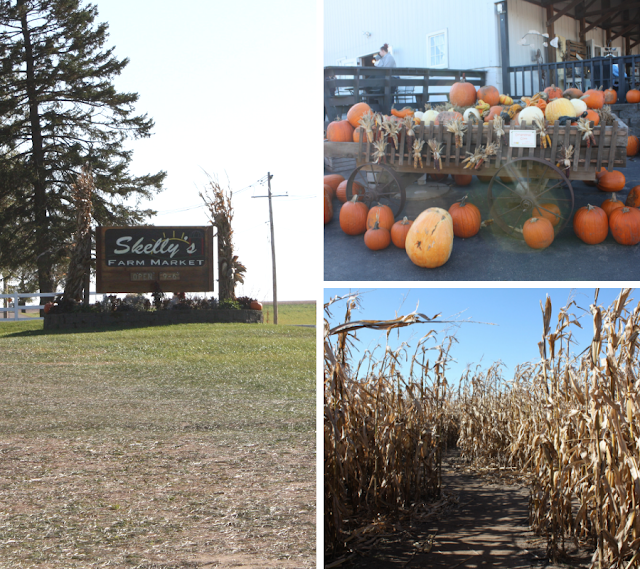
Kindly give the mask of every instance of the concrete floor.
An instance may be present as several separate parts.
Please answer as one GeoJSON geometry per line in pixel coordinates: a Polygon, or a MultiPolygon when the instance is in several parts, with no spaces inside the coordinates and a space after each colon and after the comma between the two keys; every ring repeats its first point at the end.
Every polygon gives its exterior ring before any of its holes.
{"type": "MultiPolygon", "coordinates": [[[[621,246],[610,235],[600,245],[586,245],[575,236],[570,222],[547,249],[537,251],[530,248],[521,240],[508,236],[495,224],[480,230],[479,234],[469,239],[454,238],[453,251],[448,263],[436,269],[426,269],[414,265],[404,251],[392,245],[385,250],[374,252],[365,247],[362,236],[349,236],[343,233],[339,225],[340,202],[334,199],[334,217],[324,228],[324,281],[597,281],[628,283],[640,280],[640,246],[621,246]]],[[[448,208],[465,195],[469,196],[468,200],[478,206],[484,220],[490,216],[487,195],[488,185],[475,178],[470,186],[462,187],[455,186],[450,176],[446,182],[452,186],[443,195],[405,206],[419,211],[432,207],[448,208]]],[[[600,205],[610,195],[579,181],[572,183],[575,201],[574,211],[587,204],[600,205]]],[[[626,178],[626,188],[617,195],[623,202],[632,186],[640,185],[640,156],[627,159],[627,167],[622,170],[626,178]]],[[[346,178],[351,171],[339,172],[346,178]]],[[[410,216],[415,218],[415,212],[411,211],[410,216]]]]}

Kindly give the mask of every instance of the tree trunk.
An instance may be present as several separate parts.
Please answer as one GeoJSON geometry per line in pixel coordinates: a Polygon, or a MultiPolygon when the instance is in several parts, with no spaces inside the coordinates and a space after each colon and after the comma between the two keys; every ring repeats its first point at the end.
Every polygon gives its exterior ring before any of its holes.
{"type": "Polygon", "coordinates": [[[29,104],[29,113],[35,174],[34,185],[34,217],[36,229],[35,237],[39,288],[41,292],[54,292],[54,283],[52,273],[52,259],[48,237],[47,197],[46,190],[46,172],[44,164],[44,154],[34,69],[34,60],[29,27],[27,17],[28,10],[24,4],[24,0],[18,0],[17,4],[21,11],[21,20],[27,76],[26,81],[26,88],[29,104]]]}

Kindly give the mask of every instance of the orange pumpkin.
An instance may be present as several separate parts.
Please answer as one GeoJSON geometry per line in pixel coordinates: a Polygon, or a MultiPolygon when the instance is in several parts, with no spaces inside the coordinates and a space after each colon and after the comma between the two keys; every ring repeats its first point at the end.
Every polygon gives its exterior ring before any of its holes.
{"type": "Polygon", "coordinates": [[[329,194],[326,190],[329,186],[325,186],[324,201],[324,223],[325,225],[331,221],[333,217],[333,206],[329,187],[329,194]]]}
{"type": "Polygon", "coordinates": [[[543,249],[549,246],[553,242],[555,234],[552,224],[548,219],[532,217],[527,220],[523,226],[523,237],[528,246],[535,249],[543,249]]]}
{"type": "Polygon", "coordinates": [[[343,204],[340,210],[339,219],[341,229],[348,235],[359,235],[365,233],[367,229],[366,225],[367,221],[368,207],[363,203],[358,201],[359,196],[355,194],[351,200],[343,204]]]}
{"type": "Polygon", "coordinates": [[[555,99],[559,98],[563,96],[563,93],[561,89],[552,84],[549,88],[548,86],[544,91],[547,95],[549,101],[555,99]]]}
{"type": "Polygon", "coordinates": [[[256,300],[252,300],[250,304],[250,309],[255,310],[262,310],[263,308],[263,304],[256,300]]]}
{"type": "Polygon", "coordinates": [[[451,88],[449,94],[449,100],[454,106],[467,107],[472,106],[476,101],[476,91],[473,85],[463,80],[459,82],[454,83],[451,88]]]}
{"type": "Polygon", "coordinates": [[[473,176],[469,174],[470,175],[460,174],[456,174],[452,177],[454,177],[454,181],[456,185],[461,186],[468,186],[472,182],[473,176]]]}
{"type": "Polygon", "coordinates": [[[591,245],[600,243],[606,239],[608,232],[608,220],[606,212],[601,208],[589,204],[579,209],[574,216],[573,223],[574,233],[584,242],[591,245]]]}
{"type": "Polygon", "coordinates": [[[354,129],[353,134],[353,142],[360,142],[361,138],[366,136],[364,128],[360,126],[359,126],[354,129]]]}
{"type": "Polygon", "coordinates": [[[630,191],[625,202],[625,206],[633,207],[637,208],[640,207],[640,186],[634,186],[630,191]]]}
{"type": "Polygon", "coordinates": [[[481,182],[486,183],[490,182],[493,177],[494,176],[485,176],[477,175],[477,177],[481,182]]]}
{"type": "Polygon", "coordinates": [[[408,232],[413,222],[405,216],[402,220],[395,222],[391,229],[390,233],[391,239],[394,245],[399,248],[403,249],[405,248],[406,238],[408,232]]]}
{"type": "Polygon", "coordinates": [[[448,176],[448,174],[438,174],[430,173],[429,175],[433,181],[441,181],[445,180],[448,176]]]}
{"type": "Polygon", "coordinates": [[[633,135],[628,136],[627,151],[627,156],[635,156],[638,152],[640,144],[639,138],[633,135]]]}
{"type": "Polygon", "coordinates": [[[327,128],[327,140],[334,142],[353,142],[353,133],[354,127],[346,120],[341,120],[337,121],[334,121],[329,124],[327,128]]]}
{"type": "Polygon", "coordinates": [[[44,306],[43,310],[45,314],[48,314],[53,306],[54,306],[54,303],[50,302],[47,302],[44,306]]]}
{"type": "Polygon", "coordinates": [[[550,203],[543,203],[538,206],[533,208],[533,213],[532,217],[542,217],[547,219],[551,222],[554,227],[561,221],[561,215],[560,208],[556,204],[550,203]]]}
{"type": "Polygon", "coordinates": [[[359,102],[352,106],[347,113],[347,120],[351,125],[354,129],[359,126],[359,122],[362,116],[366,113],[371,113],[372,111],[371,107],[367,103],[359,102]]]}
{"type": "Polygon", "coordinates": [[[628,103],[633,103],[631,104],[639,103],[640,101],[640,90],[634,89],[632,89],[626,92],[626,99],[628,103]]]}
{"type": "Polygon", "coordinates": [[[625,207],[613,211],[609,220],[609,225],[613,238],[619,243],[623,245],[635,245],[640,243],[640,209],[625,207]]]}
{"type": "Polygon", "coordinates": [[[364,242],[367,247],[372,250],[379,250],[384,249],[389,246],[391,239],[389,230],[380,226],[378,222],[375,222],[373,226],[366,231],[364,237],[364,242]]]}
{"type": "Polygon", "coordinates": [[[499,100],[500,94],[497,88],[491,85],[480,87],[477,91],[477,95],[476,93],[477,100],[482,100],[491,106],[496,106],[499,104],[499,100]]]}
{"type": "Polygon", "coordinates": [[[600,109],[604,106],[605,98],[604,92],[598,89],[588,89],[585,93],[580,99],[586,103],[588,108],[595,109],[600,109]]]}
{"type": "Polygon", "coordinates": [[[367,219],[367,228],[371,230],[378,221],[379,226],[389,231],[395,222],[393,211],[389,206],[378,203],[378,204],[372,207],[369,211],[367,219]]]}
{"type": "Polygon", "coordinates": [[[332,189],[332,198],[335,197],[336,191],[340,183],[346,179],[344,177],[338,174],[330,174],[324,176],[324,184],[332,189]]]}
{"type": "Polygon", "coordinates": [[[619,171],[614,171],[597,174],[598,179],[597,188],[606,192],[615,192],[620,191],[624,188],[625,182],[625,176],[619,171]]]}
{"type": "Polygon", "coordinates": [[[586,119],[594,123],[594,126],[598,126],[600,122],[600,115],[595,111],[591,109],[588,109],[586,119]]]}
{"type": "Polygon", "coordinates": [[[615,191],[611,196],[611,197],[607,199],[603,202],[601,207],[604,210],[608,217],[610,217],[612,211],[619,208],[624,207],[625,204],[620,200],[618,200],[615,191]]]}
{"type": "MultiPolygon", "coordinates": [[[[340,202],[344,203],[347,201],[346,190],[348,181],[345,180],[339,184],[336,191],[336,196],[340,202]]],[[[359,195],[363,196],[365,193],[364,187],[359,183],[354,181],[352,188],[353,195],[359,195]]]]}
{"type": "Polygon", "coordinates": [[[474,236],[479,232],[481,225],[481,215],[479,209],[473,204],[466,202],[466,195],[461,201],[453,204],[449,209],[453,224],[453,231],[455,236],[461,238],[468,238],[474,236]]]}
{"type": "Polygon", "coordinates": [[[412,224],[406,236],[405,249],[412,262],[420,267],[435,268],[444,265],[450,257],[453,246],[453,223],[450,215],[446,210],[435,207],[423,211],[412,224]]]}
{"type": "Polygon", "coordinates": [[[617,93],[614,89],[610,88],[604,91],[604,104],[609,105],[615,104],[617,101],[617,93]]]}

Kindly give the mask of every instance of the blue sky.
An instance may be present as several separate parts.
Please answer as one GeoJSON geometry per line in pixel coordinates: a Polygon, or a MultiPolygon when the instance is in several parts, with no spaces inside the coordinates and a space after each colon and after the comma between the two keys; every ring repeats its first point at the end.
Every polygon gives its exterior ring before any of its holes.
{"type": "MultiPolygon", "coordinates": [[[[573,334],[578,344],[574,349],[579,354],[591,341],[593,327],[589,306],[593,303],[595,289],[543,288],[425,288],[421,289],[375,288],[348,289],[326,288],[324,302],[330,298],[360,289],[362,309],[352,314],[352,320],[367,319],[390,319],[413,312],[418,303],[418,311],[431,318],[440,312],[442,320],[469,320],[493,324],[462,323],[455,327],[457,341],[450,353],[458,362],[451,364],[447,379],[457,382],[469,365],[473,370],[478,363],[484,369],[499,359],[506,364],[504,376],[509,379],[517,364],[540,359],[538,344],[542,336],[542,313],[540,305],[549,293],[552,303],[551,332],[555,329],[559,311],[571,298],[577,303],[569,311],[580,319],[582,330],[574,326],[573,334]]],[[[400,333],[392,332],[389,342],[392,347],[407,341],[412,349],[407,350],[412,357],[417,341],[431,329],[439,331],[454,331],[453,325],[425,325],[419,324],[400,329],[400,333]]],[[[359,330],[356,349],[361,351],[385,344],[385,331],[359,330]]],[[[600,289],[598,305],[609,306],[619,294],[620,289],[600,289]]],[[[331,306],[332,318],[330,322],[332,326],[343,322],[346,305],[344,301],[331,306]]],[[[631,298],[640,299],[633,291],[631,298]]]]}
{"type": "Polygon", "coordinates": [[[207,218],[198,193],[208,183],[206,173],[217,175],[225,187],[228,178],[237,195],[233,198],[236,253],[248,269],[246,285],[236,292],[270,301],[272,286],[268,201],[251,196],[267,194],[265,184],[254,184],[271,172],[273,193],[290,195],[273,200],[279,300],[304,300],[318,297],[323,268],[318,261],[322,234],[316,225],[319,181],[322,173],[322,133],[317,110],[322,108],[321,3],[288,0],[217,2],[202,0],[173,1],[93,0],[99,11],[97,22],[108,22],[110,36],[105,47],[115,46],[115,56],[130,59],[129,65],[115,82],[117,89],[140,94],[136,109],[139,114],[147,113],[156,123],[152,138],[130,143],[134,152],[131,171],[137,175],[167,170],[166,190],[149,205],[160,213],[151,223],[157,225],[207,225],[207,218]]]}

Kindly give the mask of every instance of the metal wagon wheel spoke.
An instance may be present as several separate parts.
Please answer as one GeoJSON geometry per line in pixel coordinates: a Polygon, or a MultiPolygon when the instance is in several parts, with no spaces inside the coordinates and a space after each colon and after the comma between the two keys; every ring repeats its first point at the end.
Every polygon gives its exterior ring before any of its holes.
{"type": "Polygon", "coordinates": [[[564,172],[551,163],[536,157],[517,158],[500,168],[490,182],[488,190],[488,198],[491,214],[497,225],[507,233],[518,238],[523,238],[522,229],[524,222],[535,214],[547,218],[552,222],[556,235],[564,228],[571,218],[574,205],[573,187],[564,172]]]}
{"type": "Polygon", "coordinates": [[[380,203],[389,206],[397,219],[404,208],[406,201],[406,194],[402,181],[394,169],[385,164],[368,163],[357,167],[348,178],[346,192],[348,201],[357,192],[363,195],[363,201],[370,207],[376,203],[380,203]]]}

